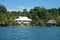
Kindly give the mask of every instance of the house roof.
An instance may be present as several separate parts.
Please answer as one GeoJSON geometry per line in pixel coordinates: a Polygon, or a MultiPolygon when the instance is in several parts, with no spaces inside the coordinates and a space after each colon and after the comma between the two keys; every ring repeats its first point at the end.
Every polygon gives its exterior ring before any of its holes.
{"type": "Polygon", "coordinates": [[[20,17],[14,20],[26,21],[33,21],[27,17],[19,16],[20,17]]]}
{"type": "Polygon", "coordinates": [[[52,23],[56,24],[57,22],[54,20],[50,20],[46,23],[51,23],[52,25],[52,23]]]}

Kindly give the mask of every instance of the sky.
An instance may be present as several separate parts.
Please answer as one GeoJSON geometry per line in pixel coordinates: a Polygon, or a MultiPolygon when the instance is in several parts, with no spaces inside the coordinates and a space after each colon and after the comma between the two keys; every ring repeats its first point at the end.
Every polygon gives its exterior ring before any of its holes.
{"type": "Polygon", "coordinates": [[[52,8],[56,8],[60,7],[60,0],[0,0],[0,4],[4,5],[7,9],[9,11],[21,11],[26,8],[27,10],[31,10],[29,9],[36,7],[34,6],[38,6],[43,7],[48,9],[52,8]]]}

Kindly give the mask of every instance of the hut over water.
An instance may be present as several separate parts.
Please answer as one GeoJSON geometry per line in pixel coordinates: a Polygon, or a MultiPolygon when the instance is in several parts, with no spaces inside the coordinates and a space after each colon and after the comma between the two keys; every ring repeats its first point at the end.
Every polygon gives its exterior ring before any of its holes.
{"type": "Polygon", "coordinates": [[[54,20],[49,20],[47,23],[48,26],[56,26],[57,22],[54,20]]]}

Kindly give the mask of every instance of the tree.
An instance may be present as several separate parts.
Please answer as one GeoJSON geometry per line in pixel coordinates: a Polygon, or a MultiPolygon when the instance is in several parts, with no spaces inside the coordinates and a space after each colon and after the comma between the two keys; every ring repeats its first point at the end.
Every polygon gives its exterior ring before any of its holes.
{"type": "Polygon", "coordinates": [[[7,11],[6,7],[4,5],[0,5],[0,13],[6,13],[7,11]]]}
{"type": "Polygon", "coordinates": [[[28,14],[28,13],[27,9],[23,9],[23,13],[22,16],[27,16],[28,14]]]}
{"type": "Polygon", "coordinates": [[[59,16],[60,14],[60,8],[59,6],[58,10],[59,16]]]}

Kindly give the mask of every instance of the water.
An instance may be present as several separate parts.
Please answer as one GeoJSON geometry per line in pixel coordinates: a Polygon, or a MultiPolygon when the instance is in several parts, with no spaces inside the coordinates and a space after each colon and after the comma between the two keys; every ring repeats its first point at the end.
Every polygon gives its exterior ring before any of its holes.
{"type": "Polygon", "coordinates": [[[60,40],[60,27],[12,27],[14,28],[10,27],[12,28],[6,27],[8,28],[2,27],[0,29],[0,40],[60,40]]]}

